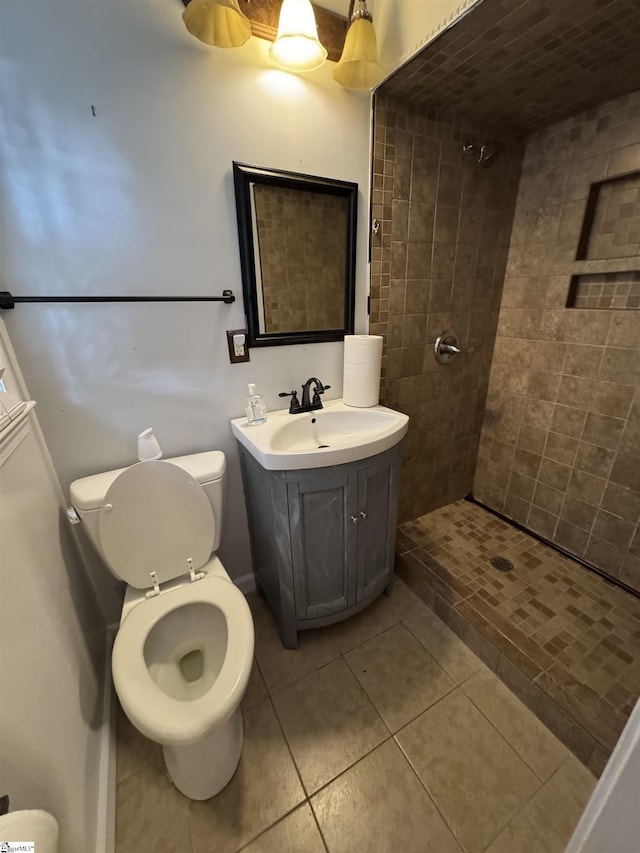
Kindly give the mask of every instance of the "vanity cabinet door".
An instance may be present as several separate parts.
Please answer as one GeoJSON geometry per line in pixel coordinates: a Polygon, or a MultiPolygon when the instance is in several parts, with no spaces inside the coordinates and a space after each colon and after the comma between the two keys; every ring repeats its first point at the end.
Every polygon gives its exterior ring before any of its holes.
{"type": "Polygon", "coordinates": [[[356,574],[353,569],[356,563],[356,543],[351,516],[355,516],[357,473],[352,465],[288,473],[287,494],[291,535],[291,551],[296,614],[298,620],[312,619],[338,613],[352,606],[356,600],[356,574]]]}
{"type": "Polygon", "coordinates": [[[385,453],[376,459],[368,460],[370,464],[360,467],[358,474],[358,547],[357,572],[357,601],[365,599],[380,592],[389,582],[392,576],[394,553],[394,540],[396,521],[396,486],[397,466],[394,465],[395,453],[385,453]]]}

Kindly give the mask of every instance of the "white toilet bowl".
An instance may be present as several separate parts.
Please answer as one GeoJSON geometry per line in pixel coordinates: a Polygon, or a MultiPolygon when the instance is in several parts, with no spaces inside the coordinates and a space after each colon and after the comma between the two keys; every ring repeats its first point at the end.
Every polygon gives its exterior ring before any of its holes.
{"type": "Polygon", "coordinates": [[[176,787],[189,798],[199,800],[213,797],[229,782],[238,763],[242,746],[242,722],[239,707],[250,676],[254,649],[252,616],[245,598],[229,579],[215,574],[208,575],[196,583],[182,585],[132,608],[120,626],[113,648],[112,665],[114,685],[124,711],[135,727],[148,738],[162,744],[167,768],[176,787]]]}
{"type": "Polygon", "coordinates": [[[220,539],[215,520],[221,509],[224,454],[212,452],[165,462],[152,461],[72,483],[72,501],[89,534],[113,573],[128,582],[120,625],[113,648],[112,667],[114,685],[125,714],[142,734],[162,745],[166,766],[176,787],[189,798],[199,800],[213,797],[230,781],[239,760],[242,746],[242,721],[239,706],[247,686],[253,661],[254,635],[252,616],[245,597],[229,578],[220,560],[213,553],[220,539]]]}

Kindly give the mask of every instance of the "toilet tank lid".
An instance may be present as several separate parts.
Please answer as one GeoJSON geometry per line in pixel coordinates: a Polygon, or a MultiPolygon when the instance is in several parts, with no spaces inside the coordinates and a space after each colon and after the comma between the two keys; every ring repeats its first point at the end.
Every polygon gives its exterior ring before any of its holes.
{"type": "MultiPolygon", "coordinates": [[[[78,479],[71,483],[70,490],[71,503],[78,510],[85,511],[101,508],[107,491],[119,474],[127,468],[121,468],[78,479]]],[[[164,460],[180,467],[187,471],[196,481],[202,485],[222,478],[226,468],[226,459],[224,453],[220,451],[210,451],[201,453],[175,457],[164,460]]]]}

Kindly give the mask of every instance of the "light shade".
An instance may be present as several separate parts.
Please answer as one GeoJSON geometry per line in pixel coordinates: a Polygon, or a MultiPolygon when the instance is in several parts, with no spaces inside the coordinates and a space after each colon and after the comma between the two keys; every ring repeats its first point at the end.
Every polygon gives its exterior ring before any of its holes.
{"type": "Polygon", "coordinates": [[[269,51],[270,58],[280,67],[286,70],[297,72],[306,72],[320,67],[326,60],[327,52],[318,39],[317,28],[313,8],[309,0],[283,0],[281,9],[277,36],[269,51]]]}
{"type": "Polygon", "coordinates": [[[249,19],[243,14],[238,5],[238,0],[190,0],[184,11],[182,16],[187,29],[190,33],[203,42],[209,45],[224,48],[240,47],[251,37],[251,27],[249,19]]]}
{"type": "Polygon", "coordinates": [[[378,61],[377,42],[376,36],[372,21],[367,17],[362,16],[353,20],[347,32],[343,52],[340,60],[333,72],[333,79],[343,87],[351,89],[370,89],[378,83],[383,76],[384,72],[378,61]]]}

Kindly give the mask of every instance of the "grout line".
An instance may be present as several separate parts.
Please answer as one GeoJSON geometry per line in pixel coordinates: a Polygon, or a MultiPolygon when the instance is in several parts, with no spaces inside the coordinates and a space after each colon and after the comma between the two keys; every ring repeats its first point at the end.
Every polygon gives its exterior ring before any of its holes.
{"type": "Polygon", "coordinates": [[[312,815],[321,837],[326,853],[330,853],[329,846],[321,827],[319,821],[312,804],[310,800],[307,800],[312,815]]]}
{"type": "Polygon", "coordinates": [[[309,801],[309,793],[302,777],[300,770],[293,754],[291,746],[287,737],[271,696],[269,696],[268,700],[270,704],[282,736],[299,779],[306,800],[309,801]]]}
{"type": "MultiPolygon", "coordinates": [[[[387,732],[388,732],[391,737],[393,733],[382,716],[376,705],[362,684],[355,671],[347,659],[343,657],[344,661],[353,677],[354,677],[360,689],[363,693],[374,710],[387,732]]],[[[396,623],[393,627],[400,623],[396,623]]],[[[390,627],[387,631],[391,630],[390,627]]]]}
{"type": "MultiPolygon", "coordinates": [[[[458,682],[451,672],[432,654],[430,650],[405,621],[403,623],[413,636],[420,644],[439,667],[454,683],[458,687],[472,678],[480,670],[480,666],[470,675],[464,678],[462,681],[458,682]]],[[[481,666],[487,666],[462,640],[434,611],[430,611],[431,615],[440,622],[443,627],[452,634],[454,638],[464,646],[465,650],[475,658],[481,666]]]]}
{"type": "Polygon", "coordinates": [[[399,734],[415,722],[420,717],[432,710],[446,698],[459,689],[460,685],[455,684],[455,681],[452,687],[450,688],[431,704],[425,708],[405,723],[402,724],[396,731],[392,732],[391,737],[395,740],[399,734]]]}
{"type": "Polygon", "coordinates": [[[370,755],[385,744],[394,739],[393,734],[389,733],[390,734],[374,746],[369,749],[355,761],[337,774],[333,778],[322,785],[307,798],[313,808],[312,800],[321,792],[336,782],[340,778],[350,771],[370,755]]]}
{"type": "Polygon", "coordinates": [[[296,678],[292,681],[274,690],[271,689],[266,679],[265,680],[265,686],[267,690],[268,697],[272,698],[279,695],[297,684],[301,681],[316,673],[325,667],[339,659],[341,655],[339,651],[336,655],[325,661],[324,661],[313,669],[296,678]]]}
{"type": "MultiPolygon", "coordinates": [[[[493,723],[476,704],[470,696],[461,687],[458,688],[464,697],[469,701],[489,724],[499,737],[506,745],[516,758],[519,761],[532,773],[536,781],[539,783],[536,789],[526,802],[522,807],[523,809],[533,799],[546,784],[547,780],[540,780],[539,776],[530,767],[519,754],[507,739],[493,723]]],[[[497,831],[487,844],[485,848],[490,846],[490,845],[511,822],[514,818],[515,819],[522,809],[518,809],[497,831]]],[[[425,781],[424,783],[423,781],[415,768],[414,771],[429,794],[425,781]]],[[[562,766],[569,760],[569,756],[559,765],[562,766]]],[[[549,780],[556,773],[559,768],[558,768],[550,775],[549,780]]],[[[409,756],[405,753],[406,756],[410,763],[411,763],[409,756]]],[[[450,827],[452,833],[454,828],[450,827]]],[[[398,743],[398,744],[402,750],[402,746],[398,743]]]]}
{"type": "Polygon", "coordinates": [[[310,804],[307,797],[305,800],[297,804],[267,827],[261,830],[254,836],[240,847],[236,849],[238,853],[245,850],[249,846],[287,818],[294,812],[306,804],[310,804]]]}
{"type": "Polygon", "coordinates": [[[477,703],[471,695],[467,694],[462,685],[461,688],[464,694],[474,706],[500,736],[505,741],[520,760],[534,775],[540,782],[540,786],[544,785],[568,759],[571,754],[570,751],[551,731],[499,678],[496,674],[492,672],[493,677],[497,679],[500,683],[522,706],[526,713],[532,717],[534,721],[544,728],[546,732],[554,738],[568,754],[561,763],[551,774],[547,779],[542,779],[515,747],[508,739],[506,735],[499,729],[497,725],[477,703]]]}
{"type": "Polygon", "coordinates": [[[485,850],[494,842],[503,831],[509,826],[529,807],[532,802],[560,771],[572,758],[582,764],[577,757],[571,753],[549,777],[523,804],[491,840],[485,850]]]}
{"type": "MultiPolygon", "coordinates": [[[[342,649],[338,648],[336,655],[293,681],[272,691],[264,675],[263,668],[260,664],[257,655],[254,650],[254,659],[257,664],[269,697],[276,696],[303,680],[341,657],[343,657],[374,639],[380,636],[391,628],[402,622],[403,619],[393,605],[392,596],[386,598],[389,602],[391,609],[395,615],[396,621],[383,627],[379,627],[374,628],[374,633],[352,646],[342,649]]],[[[309,630],[324,630],[331,629],[332,625],[321,628],[309,630]]],[[[357,618],[362,613],[366,612],[368,608],[358,613],[353,616],[357,618]]],[[[374,601],[371,606],[375,606],[376,602],[374,601]]],[[[278,635],[278,642],[282,645],[278,635]]],[[[333,623],[338,626],[341,623],[333,623]]],[[[275,623],[275,616],[272,617],[275,623]]],[[[398,580],[403,581],[399,577],[398,580]]]]}
{"type": "MultiPolygon", "coordinates": [[[[358,688],[366,700],[375,712],[389,736],[385,738],[374,746],[333,778],[316,790],[310,793],[307,788],[294,756],[293,751],[286,733],[279,716],[271,695],[268,698],[271,703],[280,729],[301,782],[307,802],[313,796],[341,775],[360,761],[364,757],[374,750],[392,736],[392,734],[375,705],[351,668],[342,652],[338,657],[320,666],[304,677],[312,676],[321,670],[334,663],[338,660],[342,660],[355,679],[358,688]]],[[[390,626],[386,630],[381,632],[381,634],[396,626],[399,622],[394,625],[390,626]]],[[[304,679],[299,679],[297,683],[304,679]]],[[[282,692],[289,688],[284,688],[282,692]]]]}
{"type": "Polygon", "coordinates": [[[393,739],[396,745],[400,751],[411,770],[436,810],[460,847],[461,851],[465,850],[462,840],[460,838],[432,795],[426,783],[422,778],[407,753],[397,739],[397,732],[393,739]]]}

